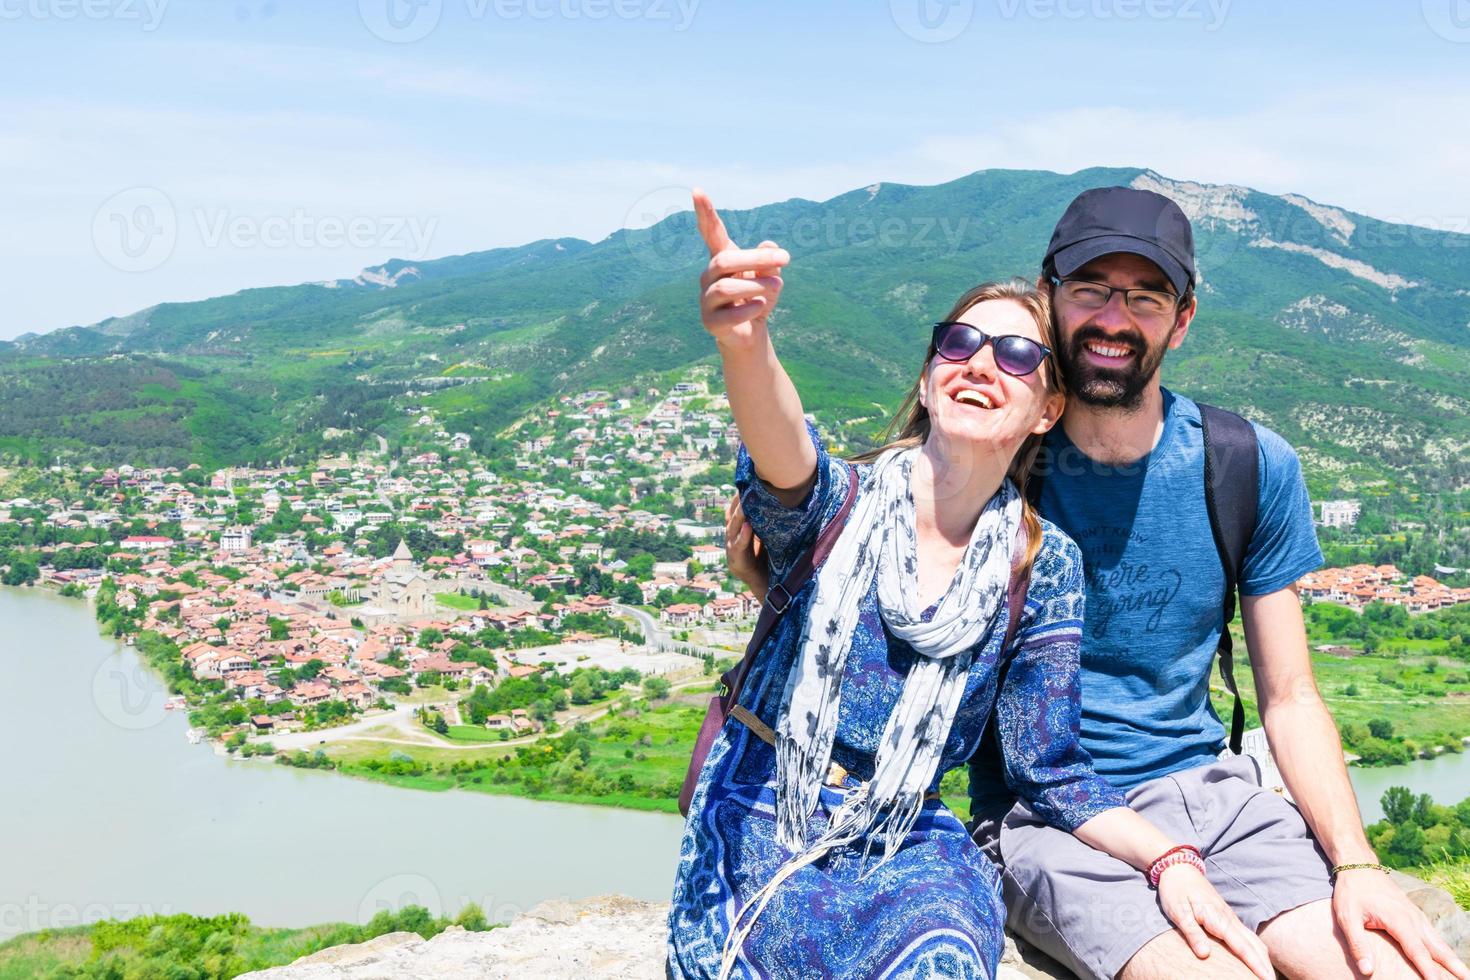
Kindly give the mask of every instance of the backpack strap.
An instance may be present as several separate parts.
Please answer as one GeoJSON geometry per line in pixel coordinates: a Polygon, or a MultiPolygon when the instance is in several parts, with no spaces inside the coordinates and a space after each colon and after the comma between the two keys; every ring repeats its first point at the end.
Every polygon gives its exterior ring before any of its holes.
{"type": "Polygon", "coordinates": [[[724,693],[730,704],[737,701],[747,675],[762,644],[793,600],[825,560],[840,536],[857,495],[858,480],[855,468],[849,466],[848,494],[833,519],[823,530],[812,547],[802,553],[780,581],[769,586],[753,633],[738,667],[728,675],[724,693]]]}
{"type": "Polygon", "coordinates": [[[1232,754],[1241,755],[1245,719],[1243,705],[1234,674],[1233,645],[1230,629],[1236,610],[1236,598],[1245,559],[1257,521],[1259,482],[1258,442],[1254,429],[1249,422],[1237,414],[1200,403],[1205,460],[1204,489],[1212,532],[1225,577],[1222,629],[1217,649],[1222,680],[1234,698],[1229,745],[1232,754]]]}

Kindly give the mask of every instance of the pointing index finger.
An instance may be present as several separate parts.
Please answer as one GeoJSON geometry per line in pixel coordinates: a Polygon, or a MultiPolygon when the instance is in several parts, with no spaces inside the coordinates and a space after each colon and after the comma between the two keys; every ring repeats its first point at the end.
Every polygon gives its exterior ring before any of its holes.
{"type": "Polygon", "coordinates": [[[730,237],[709,196],[702,189],[696,188],[692,191],[698,229],[709,251],[711,256],[736,247],[730,237]]]}

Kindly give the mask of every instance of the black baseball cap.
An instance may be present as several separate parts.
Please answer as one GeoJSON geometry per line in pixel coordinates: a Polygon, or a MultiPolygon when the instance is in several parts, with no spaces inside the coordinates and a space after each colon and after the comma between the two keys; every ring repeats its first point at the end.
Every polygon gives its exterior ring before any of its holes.
{"type": "Polygon", "coordinates": [[[1084,265],[1103,255],[1120,252],[1136,254],[1152,261],[1162,269],[1179,295],[1196,281],[1192,228],[1188,218],[1174,201],[1158,193],[1126,187],[1104,187],[1085,191],[1073,200],[1057,223],[1045,256],[1044,265],[1054,269],[1058,276],[1069,276],[1084,265]]]}

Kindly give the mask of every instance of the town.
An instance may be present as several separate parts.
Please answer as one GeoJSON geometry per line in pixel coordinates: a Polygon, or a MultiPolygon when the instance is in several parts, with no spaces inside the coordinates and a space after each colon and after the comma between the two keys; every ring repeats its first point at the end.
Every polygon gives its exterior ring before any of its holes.
{"type": "Polygon", "coordinates": [[[514,453],[480,458],[468,434],[445,431],[429,408],[410,406],[405,450],[394,460],[374,452],[328,459],[309,469],[236,467],[215,471],[120,467],[52,475],[77,482],[80,499],[0,500],[0,542],[30,539],[36,547],[4,573],[14,585],[34,581],[96,599],[99,622],[146,654],[199,725],[194,733],[247,752],[267,735],[341,728],[366,715],[404,726],[409,718],[427,729],[472,724],[507,738],[531,735],[576,715],[575,705],[645,679],[705,678],[718,658],[736,656],[760,601],[724,573],[723,506],[733,491],[731,465],[738,440],[725,403],[697,376],[663,391],[585,392],[515,426],[514,453]],[[548,684],[506,684],[545,676],[568,696],[547,695],[548,684]],[[515,688],[521,696],[486,697],[515,688]]]}

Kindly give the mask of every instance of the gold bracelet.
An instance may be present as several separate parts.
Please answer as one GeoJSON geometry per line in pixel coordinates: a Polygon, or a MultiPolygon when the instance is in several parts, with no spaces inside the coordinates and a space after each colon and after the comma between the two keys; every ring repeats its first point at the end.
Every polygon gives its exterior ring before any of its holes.
{"type": "Polygon", "coordinates": [[[1334,866],[1330,871],[1330,876],[1334,878],[1342,871],[1371,869],[1381,871],[1386,874],[1390,872],[1389,868],[1379,863],[1350,863],[1334,866]]]}

